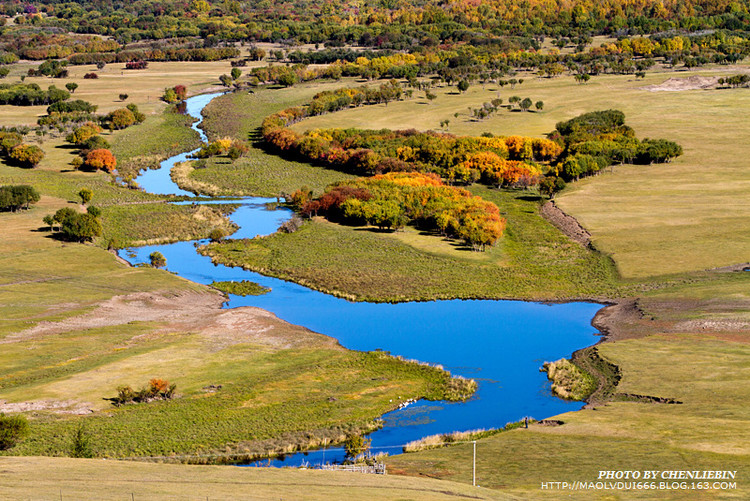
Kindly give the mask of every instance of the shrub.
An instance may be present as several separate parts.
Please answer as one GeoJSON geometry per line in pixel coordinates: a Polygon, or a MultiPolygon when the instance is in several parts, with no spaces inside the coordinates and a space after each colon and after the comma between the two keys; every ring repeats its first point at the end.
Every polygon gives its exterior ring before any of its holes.
{"type": "Polygon", "coordinates": [[[7,416],[1,413],[0,414],[0,450],[6,450],[12,448],[28,434],[28,423],[25,417],[21,415],[7,416]]]}
{"type": "Polygon", "coordinates": [[[86,79],[98,79],[98,74],[93,72],[89,72],[91,73],[86,73],[83,78],[86,79]]]}

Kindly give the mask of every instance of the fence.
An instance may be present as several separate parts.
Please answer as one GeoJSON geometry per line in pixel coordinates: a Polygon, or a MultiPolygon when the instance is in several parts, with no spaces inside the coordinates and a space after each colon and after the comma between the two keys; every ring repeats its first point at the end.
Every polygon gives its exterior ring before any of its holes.
{"type": "Polygon", "coordinates": [[[329,464],[321,465],[320,469],[326,470],[345,471],[372,474],[377,474],[386,475],[386,465],[383,463],[375,463],[374,465],[362,464],[352,464],[348,465],[336,464],[329,464]]]}

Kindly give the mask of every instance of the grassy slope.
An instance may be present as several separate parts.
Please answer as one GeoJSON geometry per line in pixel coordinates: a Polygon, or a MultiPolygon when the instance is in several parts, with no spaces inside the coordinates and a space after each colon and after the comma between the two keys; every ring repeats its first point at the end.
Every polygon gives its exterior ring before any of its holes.
{"type": "Polygon", "coordinates": [[[294,280],[315,288],[347,297],[384,301],[458,297],[471,298],[523,298],[546,299],[581,298],[615,294],[620,288],[609,260],[570,241],[538,215],[537,202],[528,200],[528,193],[491,190],[475,186],[475,192],[498,204],[509,220],[509,231],[500,244],[484,253],[476,253],[455,242],[409,228],[396,232],[380,232],[372,228],[351,228],[316,219],[292,234],[279,233],[250,241],[228,241],[207,247],[218,261],[247,267],[272,275],[294,280]]]}
{"type": "MultiPolygon", "coordinates": [[[[675,405],[622,402],[599,405],[592,409],[556,416],[566,424],[559,427],[532,426],[529,430],[517,430],[481,440],[478,445],[478,476],[480,485],[531,498],[546,497],[539,487],[541,481],[594,481],[601,469],[646,470],[739,470],[738,490],[724,492],[721,499],[746,499],[750,492],[750,486],[740,478],[750,465],[750,412],[746,403],[750,395],[750,369],[746,363],[750,352],[750,335],[745,327],[732,329],[732,322],[750,322],[750,276],[735,274],[711,285],[684,286],[679,292],[653,293],[640,300],[648,316],[628,328],[650,333],[647,337],[600,344],[598,352],[621,367],[623,377],[617,391],[652,396],[676,398],[684,403],[675,405]],[[726,323],[725,328],[709,327],[696,332],[694,318],[726,323]]],[[[388,461],[392,471],[469,482],[471,473],[470,446],[455,447],[394,457],[388,461]]],[[[619,494],[624,498],[651,499],[715,499],[717,491],[699,495],[695,492],[635,492],[619,494]]],[[[577,493],[580,499],[605,498],[612,493],[577,493]]]]}
{"type": "Polygon", "coordinates": [[[389,476],[362,475],[345,472],[301,471],[283,469],[234,468],[230,467],[165,465],[94,460],[78,460],[54,458],[0,458],[3,475],[0,479],[0,489],[3,495],[13,499],[40,498],[50,499],[107,500],[128,497],[135,499],[231,499],[239,500],[302,499],[314,501],[327,501],[331,499],[365,499],[431,501],[446,501],[460,499],[491,500],[508,499],[508,497],[492,491],[450,482],[389,476]]]}
{"type": "Polygon", "coordinates": [[[514,89],[474,85],[463,95],[456,94],[455,88],[437,89],[438,97],[432,104],[419,97],[408,101],[354,109],[304,120],[294,127],[298,130],[320,127],[412,128],[438,130],[441,119],[450,119],[449,131],[458,134],[478,134],[486,130],[496,134],[523,134],[539,136],[554,129],[555,122],[589,111],[613,108],[621,109],[640,137],[662,137],[678,141],[685,149],[685,155],[668,165],[619,167],[608,173],[576,183],[558,199],[560,206],[575,216],[592,232],[596,247],[613,256],[621,273],[627,277],[641,277],[706,269],[747,261],[750,227],[750,205],[741,202],[750,196],[750,184],[745,173],[744,147],[750,140],[750,130],[745,125],[750,96],[746,89],[709,91],[649,92],[641,87],[660,83],[670,77],[735,74],[743,68],[722,67],[693,72],[649,73],[644,81],[628,76],[595,76],[587,85],[577,85],[569,75],[549,80],[526,75],[524,83],[514,89]],[[467,107],[477,107],[498,95],[506,101],[512,94],[545,101],[542,113],[500,112],[492,118],[481,122],[471,120],[467,107]]]}
{"type": "MultiPolygon", "coordinates": [[[[276,196],[283,192],[290,193],[305,184],[319,194],[327,185],[339,180],[351,178],[353,176],[298,162],[289,161],[267,153],[254,145],[247,154],[233,163],[225,158],[218,158],[207,161],[207,168],[193,171],[189,176],[197,181],[215,186],[213,194],[276,196]]],[[[243,92],[228,94],[213,100],[205,109],[204,129],[211,139],[227,136],[243,140],[256,139],[255,132],[265,116],[285,108],[306,103],[319,91],[341,87],[353,83],[345,80],[340,82],[319,82],[299,85],[288,89],[258,90],[253,94],[243,92]]]]}
{"type": "Polygon", "coordinates": [[[4,335],[10,332],[33,326],[37,322],[71,315],[115,295],[144,291],[169,289],[176,291],[197,290],[203,287],[164,273],[142,268],[130,268],[118,263],[113,255],[90,245],[71,244],[49,238],[49,233],[42,228],[41,218],[65,204],[60,199],[46,198],[30,210],[14,214],[0,213],[4,237],[0,241],[0,319],[0,334],[4,335]]]}

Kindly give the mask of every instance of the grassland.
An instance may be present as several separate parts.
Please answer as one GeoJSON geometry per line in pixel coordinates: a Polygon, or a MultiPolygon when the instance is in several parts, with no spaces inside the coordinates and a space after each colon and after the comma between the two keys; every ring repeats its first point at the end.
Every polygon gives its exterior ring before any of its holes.
{"type": "Polygon", "coordinates": [[[321,193],[326,186],[336,181],[351,178],[349,175],[303,163],[286,160],[276,155],[268,154],[255,143],[258,139],[257,130],[265,116],[285,108],[306,103],[318,92],[352,84],[353,81],[344,80],[340,82],[320,82],[298,85],[289,89],[259,90],[251,94],[244,92],[228,94],[215,99],[205,108],[202,126],[210,139],[228,137],[252,141],[251,149],[246,155],[233,162],[225,158],[217,158],[207,161],[206,168],[190,171],[190,179],[213,187],[200,190],[212,195],[243,195],[276,196],[282,193],[291,193],[305,184],[316,193],[321,193]]]}
{"type": "MultiPolygon", "coordinates": [[[[46,77],[27,77],[25,81],[29,83],[36,83],[43,88],[53,85],[63,89],[66,82],[74,82],[79,85],[72,98],[85,100],[99,106],[98,112],[106,113],[134,102],[146,114],[160,114],[165,105],[159,100],[165,88],[181,84],[186,86],[190,94],[199,93],[210,88],[220,89],[219,75],[230,73],[231,67],[229,60],[216,62],[150,62],[146,70],[124,70],[124,63],[115,63],[107,65],[103,70],[98,70],[95,65],[68,66],[69,78],[63,79],[54,79],[46,77]],[[84,74],[94,72],[99,75],[99,79],[83,79],[84,74]],[[128,98],[124,103],[118,98],[121,93],[128,94],[128,98]]],[[[46,113],[46,106],[36,106],[22,107],[2,105],[0,109],[0,126],[35,125],[38,117],[46,113]]],[[[17,80],[31,68],[36,68],[40,63],[21,62],[11,66],[11,72],[5,81],[10,82],[17,80]]],[[[260,64],[256,62],[249,66],[260,64]]]]}
{"type": "Polygon", "coordinates": [[[483,253],[473,252],[460,243],[408,227],[398,232],[381,232],[374,228],[340,226],[317,217],[293,234],[277,234],[249,241],[229,241],[209,245],[205,251],[217,261],[296,281],[320,290],[358,300],[395,301],[458,297],[469,298],[506,298],[551,299],[600,297],[615,295],[637,285],[620,283],[608,258],[572,242],[539,215],[536,197],[533,192],[496,190],[475,186],[473,192],[498,204],[508,221],[508,231],[498,245],[483,253]]]}
{"type": "Polygon", "coordinates": [[[139,170],[158,167],[160,161],[182,152],[197,148],[201,143],[198,133],[189,127],[193,121],[192,117],[166,110],[161,114],[149,116],[142,124],[117,132],[112,141],[112,151],[118,160],[118,172],[121,177],[129,176],[136,177],[139,170]]]}
{"type": "MultiPolygon", "coordinates": [[[[635,337],[598,345],[599,354],[620,367],[622,378],[616,392],[677,399],[681,404],[615,402],[553,417],[565,423],[556,427],[536,425],[483,439],[477,445],[477,475],[479,484],[527,499],[547,498],[562,492],[540,490],[542,481],[595,481],[599,470],[738,470],[737,490],[698,492],[693,491],[617,492],[618,498],[649,499],[747,499],[750,487],[741,475],[750,466],[748,393],[750,373],[746,360],[750,353],[750,277],[742,273],[735,273],[712,285],[686,285],[678,292],[651,292],[638,301],[646,314],[643,318],[617,323],[622,335],[635,337]]],[[[471,481],[471,445],[457,445],[449,448],[399,456],[387,460],[391,471],[467,482],[471,481]]],[[[611,499],[613,492],[567,492],[574,499],[611,499]]]]}
{"type": "Polygon", "coordinates": [[[326,501],[332,499],[363,499],[431,501],[447,501],[459,499],[500,500],[510,498],[497,492],[450,482],[392,476],[360,475],[345,472],[307,471],[209,466],[160,465],[128,462],[55,458],[0,458],[3,475],[0,479],[0,489],[9,499],[45,498],[87,500],[142,499],[231,499],[245,501],[276,499],[304,499],[314,501],[326,501]]]}
{"type": "Polygon", "coordinates": [[[419,96],[406,101],[347,110],[302,121],[293,127],[297,130],[325,127],[410,128],[438,130],[441,120],[451,120],[447,131],[458,134],[479,134],[486,131],[496,134],[520,134],[540,136],[554,129],[555,123],[588,111],[616,108],[625,112],[628,125],[634,127],[639,137],[663,137],[679,142],[686,153],[670,164],[650,166],[622,166],[604,174],[575,183],[558,198],[559,206],[577,218],[592,233],[595,247],[612,256],[622,276],[639,278],[714,268],[747,261],[750,230],[750,184],[745,173],[744,147],[750,140],[750,130],[744,125],[750,96],[746,89],[651,92],[642,87],[658,84],[671,77],[704,76],[724,76],[744,71],[744,67],[721,67],[692,72],[649,72],[645,80],[637,80],[630,76],[597,76],[585,85],[576,85],[570,75],[548,80],[524,74],[525,82],[514,89],[474,85],[463,95],[448,87],[436,89],[438,98],[430,103],[419,96]],[[506,101],[513,95],[545,101],[543,112],[513,112],[503,109],[490,119],[475,122],[466,107],[476,107],[498,96],[506,101]]]}

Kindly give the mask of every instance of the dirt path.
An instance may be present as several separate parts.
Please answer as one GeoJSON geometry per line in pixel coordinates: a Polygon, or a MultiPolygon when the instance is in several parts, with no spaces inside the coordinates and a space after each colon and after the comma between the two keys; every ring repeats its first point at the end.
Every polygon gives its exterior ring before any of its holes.
{"type": "Polygon", "coordinates": [[[568,237],[584,246],[589,247],[591,244],[591,234],[584,228],[580,224],[575,218],[565,213],[551,200],[542,206],[541,212],[542,216],[563,232],[568,237]]]}

